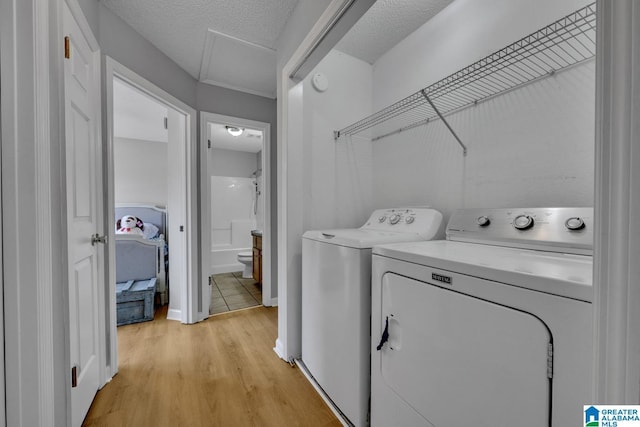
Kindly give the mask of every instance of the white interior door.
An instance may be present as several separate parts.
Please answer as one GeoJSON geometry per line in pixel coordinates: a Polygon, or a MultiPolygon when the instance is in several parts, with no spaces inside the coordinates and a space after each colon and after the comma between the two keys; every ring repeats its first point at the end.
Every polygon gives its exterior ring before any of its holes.
{"type": "Polygon", "coordinates": [[[65,3],[63,25],[65,35],[68,39],[69,56],[64,63],[67,209],[68,264],[68,281],[70,344],[70,365],[72,426],[80,426],[99,387],[99,324],[98,293],[105,279],[98,274],[100,262],[104,262],[103,245],[92,243],[92,235],[101,235],[99,190],[101,186],[100,152],[96,133],[98,114],[97,72],[93,58],[93,52],[65,3]]]}

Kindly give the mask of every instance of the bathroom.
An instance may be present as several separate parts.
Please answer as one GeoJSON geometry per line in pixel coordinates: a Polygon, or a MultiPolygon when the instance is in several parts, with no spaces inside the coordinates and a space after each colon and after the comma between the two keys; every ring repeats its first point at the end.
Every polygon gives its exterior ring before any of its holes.
{"type": "Polygon", "coordinates": [[[208,151],[208,173],[210,185],[210,236],[211,240],[210,261],[210,274],[231,273],[251,269],[252,231],[262,230],[264,222],[264,205],[262,163],[263,134],[261,130],[250,129],[226,124],[208,123],[210,147],[208,151]]]}

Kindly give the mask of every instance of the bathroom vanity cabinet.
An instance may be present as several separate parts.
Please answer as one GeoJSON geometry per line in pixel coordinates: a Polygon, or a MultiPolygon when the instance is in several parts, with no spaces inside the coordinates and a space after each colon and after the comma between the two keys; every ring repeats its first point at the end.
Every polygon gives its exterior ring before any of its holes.
{"type": "Polygon", "coordinates": [[[252,250],[253,254],[253,276],[254,280],[260,284],[262,284],[262,233],[256,230],[252,231],[253,246],[252,250]]]}

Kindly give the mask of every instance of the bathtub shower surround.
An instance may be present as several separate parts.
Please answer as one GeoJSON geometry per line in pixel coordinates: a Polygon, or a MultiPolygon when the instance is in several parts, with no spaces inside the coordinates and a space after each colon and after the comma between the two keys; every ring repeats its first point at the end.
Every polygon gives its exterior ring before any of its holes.
{"type": "Polygon", "coordinates": [[[241,271],[243,267],[237,260],[237,253],[251,250],[251,231],[257,227],[255,210],[257,192],[255,183],[256,179],[252,177],[211,176],[211,222],[212,226],[211,233],[211,274],[216,274],[237,271],[241,271]]]}

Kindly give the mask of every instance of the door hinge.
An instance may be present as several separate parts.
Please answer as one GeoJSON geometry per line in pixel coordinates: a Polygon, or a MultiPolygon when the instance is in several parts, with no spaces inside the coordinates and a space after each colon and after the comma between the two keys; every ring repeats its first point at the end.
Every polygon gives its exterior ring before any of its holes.
{"type": "Polygon", "coordinates": [[[212,140],[208,139],[208,147],[210,150],[211,146],[211,141],[212,140]]]}
{"type": "Polygon", "coordinates": [[[70,57],[70,40],[69,36],[65,36],[64,39],[64,55],[65,59],[69,59],[70,57]]]}
{"type": "Polygon", "coordinates": [[[168,129],[168,117],[165,117],[164,120],[164,128],[167,129],[168,129]]]}
{"type": "Polygon", "coordinates": [[[547,377],[550,379],[554,378],[553,377],[553,343],[548,343],[547,356],[547,377]]]}
{"type": "Polygon", "coordinates": [[[77,386],[77,366],[73,366],[71,370],[71,380],[72,388],[78,387],[77,386]]]}
{"type": "Polygon", "coordinates": [[[180,232],[184,232],[184,226],[182,225],[180,225],[179,230],[180,232]]]}

